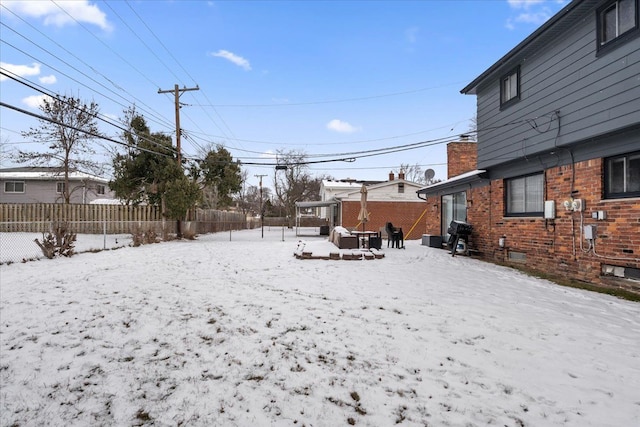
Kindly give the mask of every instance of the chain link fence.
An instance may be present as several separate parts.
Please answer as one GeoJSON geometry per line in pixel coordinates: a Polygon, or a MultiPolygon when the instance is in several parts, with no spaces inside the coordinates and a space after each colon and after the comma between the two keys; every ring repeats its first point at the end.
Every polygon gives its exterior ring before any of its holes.
{"type": "MultiPolygon", "coordinates": [[[[111,228],[108,222],[65,221],[59,224],[64,224],[69,232],[77,234],[73,249],[75,253],[98,251],[133,245],[134,237],[143,233],[152,233],[160,238],[164,238],[175,233],[175,222],[150,221],[142,222],[138,221],[120,222],[118,229],[111,228]]],[[[55,235],[55,228],[58,223],[47,221],[40,222],[0,222],[0,264],[7,264],[46,258],[36,240],[42,243],[49,234],[55,235]]]]}
{"type": "Polygon", "coordinates": [[[179,234],[186,238],[208,233],[255,228],[258,223],[255,219],[247,219],[243,213],[208,209],[197,209],[189,216],[194,220],[188,221],[162,220],[157,208],[148,206],[72,205],[42,204],[22,204],[14,205],[0,204],[0,265],[46,258],[38,242],[42,244],[45,238],[51,234],[55,236],[55,229],[63,224],[70,233],[77,235],[73,247],[74,253],[105,250],[160,240],[171,240],[179,234]]]}

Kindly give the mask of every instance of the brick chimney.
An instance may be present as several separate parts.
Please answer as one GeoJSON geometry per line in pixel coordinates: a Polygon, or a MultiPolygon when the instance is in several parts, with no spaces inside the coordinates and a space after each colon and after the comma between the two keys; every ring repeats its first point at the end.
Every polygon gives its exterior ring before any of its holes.
{"type": "Polygon", "coordinates": [[[399,172],[398,179],[403,180],[405,179],[405,174],[403,170],[402,170],[399,172]]]}
{"type": "Polygon", "coordinates": [[[392,171],[390,171],[389,174],[389,181],[393,181],[395,178],[394,172],[392,171]]]}
{"type": "Polygon", "coordinates": [[[477,143],[473,141],[470,141],[468,135],[461,135],[459,141],[452,142],[447,145],[447,177],[448,179],[477,169],[477,143]]]}

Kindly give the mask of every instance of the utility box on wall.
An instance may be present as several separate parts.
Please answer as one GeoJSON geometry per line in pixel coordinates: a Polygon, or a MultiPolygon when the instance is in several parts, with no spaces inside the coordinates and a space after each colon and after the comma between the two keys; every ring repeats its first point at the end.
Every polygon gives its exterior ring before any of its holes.
{"type": "Polygon", "coordinates": [[[430,247],[439,248],[443,247],[442,246],[442,237],[440,236],[430,235],[424,234],[422,237],[422,245],[430,247]]]}
{"type": "Polygon", "coordinates": [[[544,202],[544,218],[547,219],[555,219],[556,215],[555,206],[555,201],[553,200],[549,200],[544,202]]]}

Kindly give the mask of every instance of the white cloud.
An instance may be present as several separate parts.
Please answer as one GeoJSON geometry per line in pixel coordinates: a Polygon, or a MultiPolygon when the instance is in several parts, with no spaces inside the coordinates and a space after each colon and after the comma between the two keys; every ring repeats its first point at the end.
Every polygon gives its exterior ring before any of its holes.
{"type": "Polygon", "coordinates": [[[58,27],[62,27],[69,24],[73,25],[76,21],[95,25],[103,29],[108,31],[112,29],[111,25],[107,20],[106,14],[100,10],[98,6],[94,4],[90,4],[88,0],[59,0],[54,3],[49,1],[11,0],[4,0],[3,5],[14,12],[21,15],[36,18],[42,18],[45,25],[52,25],[58,27]]]}
{"type": "Polygon", "coordinates": [[[214,53],[209,54],[214,57],[219,57],[223,58],[248,71],[252,69],[249,61],[244,58],[226,50],[220,50],[214,53]]]}
{"type": "Polygon", "coordinates": [[[528,9],[533,6],[539,4],[543,3],[545,0],[507,0],[508,4],[513,8],[516,9],[528,9]]]}
{"type": "Polygon", "coordinates": [[[22,99],[22,102],[26,105],[30,107],[35,109],[40,107],[42,105],[45,98],[49,98],[51,100],[53,99],[47,95],[34,95],[22,99]]]}
{"type": "Polygon", "coordinates": [[[552,1],[542,0],[507,0],[508,5],[513,9],[520,12],[516,15],[508,18],[505,24],[506,28],[512,30],[516,28],[517,24],[524,24],[536,26],[542,25],[545,22],[554,14],[553,9],[557,6],[549,7],[548,3],[555,3],[556,5],[563,6],[566,2],[566,0],[556,0],[552,1]]]}
{"type": "Polygon", "coordinates": [[[359,131],[361,129],[352,125],[347,122],[342,121],[338,119],[333,119],[326,125],[327,129],[337,132],[342,133],[351,133],[359,131]]]}
{"type": "Polygon", "coordinates": [[[412,27],[405,30],[405,36],[408,42],[414,44],[412,43],[416,43],[418,34],[419,32],[419,28],[417,27],[412,27]]]}
{"type": "Polygon", "coordinates": [[[43,76],[39,78],[39,81],[43,84],[51,85],[56,83],[57,81],[57,77],[56,79],[55,75],[50,75],[48,76],[43,76]]]}
{"type": "MultiPolygon", "coordinates": [[[[0,66],[8,71],[21,77],[34,76],[40,74],[40,64],[36,63],[32,63],[31,66],[27,65],[23,65],[11,64],[3,62],[0,62],[0,66]]],[[[10,78],[0,74],[0,81],[4,81],[10,78]]]]}

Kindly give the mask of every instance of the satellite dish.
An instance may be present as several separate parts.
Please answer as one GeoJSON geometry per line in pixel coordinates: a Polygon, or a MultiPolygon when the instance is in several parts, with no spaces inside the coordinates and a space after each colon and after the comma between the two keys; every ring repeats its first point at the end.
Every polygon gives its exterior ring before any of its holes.
{"type": "Polygon", "coordinates": [[[427,169],[425,172],[425,179],[429,184],[435,175],[435,171],[432,169],[427,169]]]}

